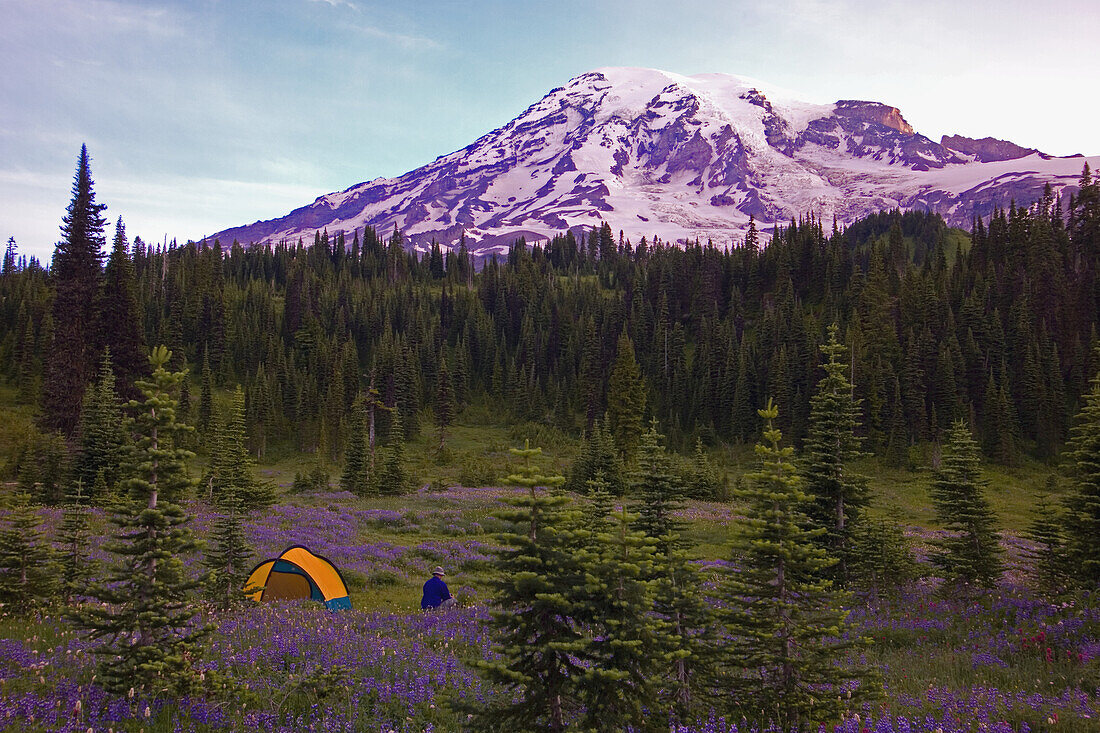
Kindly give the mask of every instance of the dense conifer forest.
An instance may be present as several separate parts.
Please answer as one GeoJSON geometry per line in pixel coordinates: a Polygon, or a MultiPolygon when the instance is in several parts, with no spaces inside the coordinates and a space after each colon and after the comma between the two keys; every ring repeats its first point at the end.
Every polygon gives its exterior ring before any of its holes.
{"type": "MultiPolygon", "coordinates": [[[[607,224],[578,237],[571,232],[530,248],[519,242],[500,260],[473,262],[462,245],[453,252],[409,252],[399,231],[318,232],[312,241],[257,248],[215,241],[163,246],[128,241],[120,218],[110,257],[58,247],[50,271],[8,249],[0,282],[0,368],[27,402],[41,405],[41,443],[56,429],[72,448],[80,438],[81,399],[108,348],[119,398],[135,397],[133,382],[144,370],[143,348],[164,343],[173,351],[173,368],[190,368],[191,378],[183,409],[194,413],[200,434],[210,431],[209,390],[243,385],[250,447],[259,457],[276,445],[341,459],[359,395],[375,389],[379,406],[401,411],[406,438],[428,428],[425,409],[443,413],[482,398],[507,407],[513,420],[551,424],[579,437],[606,418],[624,450],[622,419],[657,419],[673,445],[685,451],[702,442],[753,442],[761,430],[756,411],[769,396],[784,407],[777,424],[796,446],[803,442],[827,329],[835,324],[847,348],[865,449],[907,466],[911,445],[938,440],[957,418],[970,423],[988,459],[1010,464],[1026,453],[1045,460],[1058,455],[1092,373],[1100,291],[1100,189],[1086,169],[1077,195],[1064,202],[1048,196],[1028,208],[1013,206],[975,224],[969,235],[947,228],[939,217],[918,212],[883,212],[841,229],[810,216],[777,229],[769,239],[751,231],[742,246],[726,251],[698,243],[680,247],[657,241],[622,241],[607,224]],[[615,359],[631,349],[637,372],[616,382],[615,359]]],[[[103,232],[98,204],[64,226],[103,232]]],[[[381,408],[373,415],[380,441],[386,443],[393,412],[381,408]]]]}

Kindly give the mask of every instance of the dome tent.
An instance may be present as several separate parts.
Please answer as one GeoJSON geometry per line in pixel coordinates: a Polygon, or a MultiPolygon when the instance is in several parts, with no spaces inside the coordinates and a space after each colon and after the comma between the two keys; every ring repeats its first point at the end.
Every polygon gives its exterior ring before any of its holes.
{"type": "Polygon", "coordinates": [[[307,598],[323,602],[328,609],[333,611],[352,608],[347,586],[338,570],[328,559],[314,554],[302,546],[296,545],[288,548],[277,558],[264,561],[253,570],[245,584],[248,597],[256,601],[307,598]]]}

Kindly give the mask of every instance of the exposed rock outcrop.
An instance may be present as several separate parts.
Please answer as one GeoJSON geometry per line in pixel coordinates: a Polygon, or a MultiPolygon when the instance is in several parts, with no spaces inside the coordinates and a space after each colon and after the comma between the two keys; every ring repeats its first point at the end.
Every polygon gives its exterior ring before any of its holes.
{"type": "Polygon", "coordinates": [[[1040,153],[1037,149],[1023,147],[1011,142],[990,137],[975,139],[959,135],[948,136],[944,135],[941,139],[941,145],[948,148],[973,157],[977,160],[983,162],[992,162],[1019,159],[1035,153],[1040,153]]]}
{"type": "Polygon", "coordinates": [[[845,117],[867,122],[873,122],[893,129],[905,135],[912,135],[916,132],[905,120],[897,108],[876,102],[853,100],[841,100],[836,103],[834,114],[839,117],[845,117]]]}

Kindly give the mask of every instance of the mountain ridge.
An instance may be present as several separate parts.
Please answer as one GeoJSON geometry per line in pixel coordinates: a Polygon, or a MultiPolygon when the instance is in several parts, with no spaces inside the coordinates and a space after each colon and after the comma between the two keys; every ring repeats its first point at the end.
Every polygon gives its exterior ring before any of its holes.
{"type": "Polygon", "coordinates": [[[258,245],[299,238],[325,228],[331,233],[371,226],[382,232],[398,227],[413,246],[423,249],[432,239],[450,247],[464,235],[473,255],[500,252],[515,238],[545,239],[569,228],[591,228],[605,221],[635,240],[645,235],[672,242],[699,239],[726,246],[739,242],[752,216],[762,230],[807,213],[847,223],[878,209],[931,209],[958,227],[1014,200],[1024,205],[1039,198],[1048,182],[1059,193],[1075,190],[1083,162],[1100,163],[1098,158],[1057,158],[1006,141],[945,136],[937,143],[915,131],[897,108],[876,101],[840,100],[830,105],[804,102],[788,92],[750,78],[724,74],[683,75],[651,69],[605,67],[579,75],[544,96],[511,121],[460,149],[396,178],[378,178],[323,196],[283,217],[224,230],[213,237],[258,245]]]}

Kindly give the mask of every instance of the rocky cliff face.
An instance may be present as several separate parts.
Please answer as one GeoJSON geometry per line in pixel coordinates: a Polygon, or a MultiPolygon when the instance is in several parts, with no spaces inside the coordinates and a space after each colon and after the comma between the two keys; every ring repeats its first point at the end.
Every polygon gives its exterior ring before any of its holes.
{"type": "Polygon", "coordinates": [[[266,243],[312,235],[315,230],[348,231],[370,225],[383,232],[399,227],[416,247],[434,240],[452,246],[464,233],[473,252],[485,255],[503,250],[513,238],[542,239],[569,228],[589,228],[606,221],[632,239],[659,237],[670,242],[699,239],[727,245],[740,241],[751,215],[761,229],[808,213],[845,222],[884,208],[927,208],[940,212],[953,224],[968,225],[973,214],[985,215],[996,204],[1024,203],[1038,197],[1048,181],[1057,188],[1075,183],[1084,161],[1052,158],[1012,145],[952,138],[937,143],[915,132],[896,108],[875,102],[844,100],[828,105],[806,103],[747,78],[716,74],[688,77],[650,69],[608,68],[583,74],[545,96],[512,121],[459,150],[395,179],[377,179],[322,197],[282,218],[227,230],[216,235],[223,241],[266,243]]]}
{"type": "Polygon", "coordinates": [[[945,147],[973,157],[977,160],[983,162],[990,162],[1019,159],[1040,152],[1035,149],[1023,147],[1011,142],[988,137],[980,139],[975,139],[957,135],[951,136],[943,135],[940,143],[945,147]]]}
{"type": "Polygon", "coordinates": [[[915,135],[915,131],[904,119],[897,108],[875,102],[851,100],[841,100],[836,103],[834,114],[839,117],[854,119],[887,127],[907,136],[915,135]]]}

